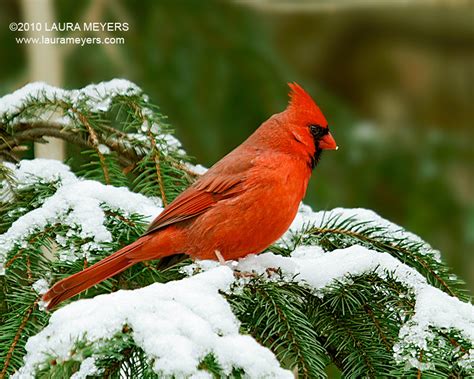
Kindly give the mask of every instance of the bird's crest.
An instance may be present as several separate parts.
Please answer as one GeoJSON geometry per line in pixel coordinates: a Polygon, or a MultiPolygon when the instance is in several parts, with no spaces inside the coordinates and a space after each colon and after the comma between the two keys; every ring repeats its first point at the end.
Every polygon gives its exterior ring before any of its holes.
{"type": "Polygon", "coordinates": [[[321,125],[323,126],[328,125],[321,111],[312,98],[300,85],[295,82],[291,83],[287,83],[291,90],[289,94],[290,99],[289,103],[288,108],[291,112],[300,114],[302,113],[306,114],[310,113],[316,118],[322,120],[321,125]]]}

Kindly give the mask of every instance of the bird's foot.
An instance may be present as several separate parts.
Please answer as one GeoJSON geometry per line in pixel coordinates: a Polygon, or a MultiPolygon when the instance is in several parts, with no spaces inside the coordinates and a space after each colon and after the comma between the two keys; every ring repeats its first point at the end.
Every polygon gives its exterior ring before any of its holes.
{"type": "MultiPolygon", "coordinates": [[[[260,275],[259,274],[255,272],[249,272],[234,270],[234,276],[238,278],[256,278],[260,275]]],[[[265,272],[268,278],[272,277],[273,275],[277,275],[281,274],[281,269],[279,268],[270,267],[265,270],[265,272]]]]}
{"type": "Polygon", "coordinates": [[[269,277],[275,274],[281,274],[281,268],[277,267],[269,267],[265,270],[268,277],[269,277]]]}
{"type": "Polygon", "coordinates": [[[234,271],[234,276],[239,279],[252,278],[256,278],[258,275],[254,272],[246,272],[235,270],[234,271]]]}

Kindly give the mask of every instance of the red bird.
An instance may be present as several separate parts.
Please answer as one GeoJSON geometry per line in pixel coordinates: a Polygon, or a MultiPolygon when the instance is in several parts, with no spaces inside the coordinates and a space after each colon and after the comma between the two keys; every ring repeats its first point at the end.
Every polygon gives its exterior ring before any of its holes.
{"type": "Polygon", "coordinates": [[[312,99],[297,83],[290,85],[290,102],[285,111],[274,115],[267,120],[245,141],[213,166],[191,186],[178,196],[151,224],[146,233],[136,241],[86,269],[56,283],[43,297],[49,309],[61,302],[118,273],[139,262],[163,258],[182,253],[198,259],[232,260],[261,252],[278,239],[288,228],[296,215],[299,205],[305,194],[312,171],[319,161],[322,151],[326,149],[337,149],[336,142],[330,133],[326,119],[312,99]]]}

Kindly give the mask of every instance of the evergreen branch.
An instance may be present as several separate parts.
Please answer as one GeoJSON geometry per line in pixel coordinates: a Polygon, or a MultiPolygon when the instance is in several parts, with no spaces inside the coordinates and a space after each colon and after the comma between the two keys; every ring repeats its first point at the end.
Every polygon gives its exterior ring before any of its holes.
{"type": "Polygon", "coordinates": [[[47,115],[47,121],[51,121],[52,117],[50,115],[57,114],[59,109],[62,112],[68,109],[72,104],[56,97],[51,98],[47,98],[43,96],[41,98],[37,96],[29,95],[17,110],[9,114],[3,114],[1,120],[5,130],[9,130],[13,134],[17,125],[22,124],[24,120],[30,120],[32,119],[37,120],[46,118],[38,115],[47,115]]]}
{"type": "MultiPolygon", "coordinates": [[[[158,184],[159,193],[165,204],[193,180],[197,176],[185,165],[186,155],[168,148],[165,153],[158,148],[158,144],[167,147],[166,139],[166,131],[157,114],[152,111],[153,107],[140,96],[118,96],[112,99],[109,112],[92,113],[87,110],[87,101],[74,105],[70,102],[53,99],[46,100],[30,99],[18,112],[3,119],[2,130],[3,143],[0,144],[0,153],[13,162],[17,159],[12,153],[18,147],[30,142],[47,142],[42,138],[46,136],[60,138],[83,149],[95,151],[103,174],[102,181],[112,184],[119,176],[112,177],[111,170],[112,160],[117,159],[122,171],[125,175],[132,172],[135,176],[134,189],[149,194],[153,192],[152,188],[158,184]],[[38,118],[46,109],[68,115],[69,119],[68,123],[58,122],[54,118],[46,121],[38,118]],[[120,109],[125,109],[127,120],[123,125],[126,133],[107,124],[116,122],[122,123],[120,109]],[[146,122],[164,134],[155,135],[149,127],[143,135],[143,126],[146,122]],[[110,150],[110,156],[106,157],[101,151],[100,144],[110,150]],[[150,177],[148,163],[153,163],[154,173],[150,177]],[[116,114],[114,108],[120,110],[116,114]],[[146,137],[146,141],[138,136],[146,137]],[[155,178],[154,183],[149,180],[155,178]],[[85,138],[84,133],[90,137],[85,138]]],[[[122,181],[121,185],[128,184],[123,182],[124,175],[120,175],[122,181]]]]}
{"type": "Polygon", "coordinates": [[[277,314],[282,323],[286,326],[287,331],[284,337],[289,340],[289,344],[296,352],[297,359],[295,363],[299,370],[302,370],[302,374],[304,378],[310,377],[309,373],[309,369],[306,364],[300,343],[293,332],[292,333],[292,328],[288,317],[283,310],[281,306],[277,304],[276,299],[270,295],[262,288],[257,287],[256,292],[264,298],[277,314]]]}
{"type": "Polygon", "coordinates": [[[120,163],[117,154],[109,154],[105,156],[103,154],[99,155],[96,149],[91,150],[85,150],[80,153],[85,156],[88,163],[83,164],[78,172],[78,175],[85,178],[99,181],[105,184],[113,185],[119,187],[125,187],[129,186],[129,180],[120,163]],[[107,171],[108,177],[104,176],[107,171]],[[106,171],[103,170],[105,166],[106,171]]]}
{"type": "Polygon", "coordinates": [[[461,351],[465,354],[468,353],[467,349],[465,348],[454,339],[453,338],[448,336],[445,332],[441,331],[440,330],[440,335],[441,335],[449,341],[455,349],[459,349],[461,351]]]}
{"type": "Polygon", "coordinates": [[[27,278],[30,283],[32,279],[31,263],[30,258],[29,256],[28,256],[26,256],[26,266],[27,278]]]}
{"type": "MultiPolygon", "coordinates": [[[[376,374],[377,373],[375,369],[374,364],[370,356],[367,352],[362,342],[356,335],[353,329],[347,325],[344,321],[337,319],[334,315],[328,314],[328,316],[333,320],[333,325],[337,325],[337,326],[345,331],[345,337],[349,337],[352,342],[351,346],[358,355],[358,356],[362,358],[365,364],[363,372],[371,378],[375,378],[376,374]]],[[[347,364],[351,359],[351,354],[347,354],[345,358],[342,361],[345,366],[345,372],[351,366],[347,364]]],[[[352,373],[355,371],[353,366],[349,369],[352,373]]],[[[344,344],[348,342],[349,341],[345,341],[344,344]]]]}
{"type": "Polygon", "coordinates": [[[359,222],[351,218],[341,219],[338,215],[328,220],[323,220],[321,226],[309,226],[299,234],[294,236],[294,245],[303,244],[318,244],[329,251],[334,249],[347,247],[356,244],[361,244],[373,250],[387,253],[416,269],[427,278],[429,283],[432,283],[452,296],[458,297],[463,300],[469,300],[469,296],[465,292],[462,281],[454,277],[444,265],[433,257],[431,252],[426,250],[430,247],[422,242],[412,241],[408,238],[404,239],[391,236],[393,232],[385,227],[377,225],[373,222],[359,222]]]}
{"type": "MultiPolygon", "coordinates": [[[[42,231],[37,233],[28,240],[28,245],[32,245],[33,244],[39,240],[45,240],[50,233],[56,228],[59,226],[57,225],[53,225],[46,228],[42,231]]],[[[26,249],[24,248],[20,248],[17,253],[5,263],[5,269],[7,269],[24,253],[26,249]]],[[[27,261],[29,261],[29,257],[27,255],[27,261]]]]}
{"type": "Polygon", "coordinates": [[[47,265],[46,260],[42,257],[41,246],[46,246],[48,241],[41,241],[35,245],[31,246],[30,253],[24,255],[24,259],[17,260],[15,266],[8,270],[4,284],[6,307],[1,316],[0,329],[0,356],[4,363],[0,377],[5,377],[8,373],[18,369],[21,365],[21,361],[24,354],[24,346],[28,337],[36,333],[38,329],[44,327],[49,317],[46,313],[37,311],[37,305],[39,301],[38,295],[32,288],[33,281],[42,273],[46,272],[47,265]],[[31,274],[27,274],[29,270],[31,274]]]}
{"type": "Polygon", "coordinates": [[[252,280],[243,288],[243,292],[237,291],[227,296],[228,300],[237,316],[241,320],[243,328],[261,343],[273,350],[281,362],[298,369],[301,377],[308,378],[325,377],[324,367],[327,361],[327,353],[320,343],[318,337],[301,308],[305,304],[308,293],[305,289],[295,283],[264,282],[262,278],[257,278],[252,280]]]}
{"type": "Polygon", "coordinates": [[[311,296],[305,312],[312,322],[317,333],[323,337],[323,345],[330,355],[334,363],[349,377],[389,375],[391,367],[395,365],[392,355],[392,346],[398,334],[398,329],[403,322],[398,313],[389,312],[389,308],[411,310],[410,299],[405,290],[390,277],[382,279],[375,274],[369,273],[357,277],[349,276],[345,282],[335,282],[323,290],[323,298],[311,296]],[[394,291],[386,292],[396,284],[398,288],[398,293],[394,291]],[[378,336],[380,340],[374,339],[374,334],[378,336]]]}
{"type": "Polygon", "coordinates": [[[31,306],[27,309],[18,329],[8,350],[4,363],[2,370],[0,373],[0,379],[3,379],[6,375],[12,356],[17,344],[20,339],[28,321],[34,309],[37,305],[39,301],[38,297],[31,306]]]}
{"type": "Polygon", "coordinates": [[[127,218],[122,215],[118,212],[114,210],[110,209],[105,209],[104,214],[109,217],[113,217],[119,220],[130,227],[135,228],[138,226],[138,223],[134,221],[130,218],[127,218]]]}
{"type": "MultiPolygon", "coordinates": [[[[10,136],[2,137],[4,143],[0,144],[0,155],[6,156],[9,161],[16,161],[19,159],[9,152],[14,152],[16,147],[22,146],[26,143],[34,142],[43,143],[48,143],[42,138],[46,136],[58,138],[84,149],[92,149],[97,150],[94,144],[86,139],[77,131],[73,129],[68,129],[59,123],[43,121],[33,121],[26,123],[22,123],[23,128],[10,136]]],[[[108,139],[107,142],[99,140],[105,145],[114,151],[117,151],[117,158],[124,167],[137,164],[135,162],[140,159],[133,151],[125,149],[120,145],[116,143],[113,139],[108,139]]]]}
{"type": "Polygon", "coordinates": [[[116,335],[113,339],[109,341],[93,354],[97,356],[96,363],[98,367],[104,370],[102,374],[105,378],[121,377],[125,373],[129,378],[138,377],[145,377],[145,372],[147,378],[159,378],[152,370],[144,352],[141,348],[137,347],[130,335],[132,331],[127,325],[124,325],[122,332],[116,335]]]}
{"type": "MultiPolygon", "coordinates": [[[[105,158],[98,148],[99,143],[106,146],[115,153],[121,165],[128,171],[137,167],[138,163],[146,157],[151,148],[141,141],[132,139],[130,134],[107,125],[108,120],[104,114],[90,114],[87,110],[87,102],[74,105],[69,102],[58,99],[39,99],[31,98],[23,105],[19,111],[4,118],[0,129],[5,131],[2,136],[4,143],[0,144],[0,154],[15,162],[16,158],[12,153],[17,147],[32,141],[44,143],[43,136],[56,137],[83,148],[96,150],[104,171],[104,177],[107,177],[107,166],[105,158]],[[38,119],[37,114],[43,114],[48,108],[52,112],[59,110],[64,114],[74,115],[75,119],[70,116],[71,126],[53,119],[47,120],[38,119]],[[82,128],[92,138],[86,139],[81,134],[82,128]],[[92,118],[98,120],[97,124],[91,122],[92,118]],[[76,120],[77,124],[73,126],[76,120]]],[[[117,105],[131,107],[142,122],[149,117],[157,117],[148,113],[145,117],[141,107],[147,107],[147,111],[151,109],[149,103],[144,104],[143,96],[116,96],[113,100],[111,108],[117,105]]],[[[191,180],[197,176],[183,164],[181,160],[169,155],[167,163],[182,175],[184,173],[187,180],[191,180]]],[[[157,176],[162,193],[165,193],[163,175],[160,168],[160,155],[155,155],[153,159],[158,166],[157,176]]],[[[154,146],[155,154],[159,154],[154,136],[153,141],[149,140],[154,146]]],[[[131,133],[137,133],[132,127],[131,133]]],[[[128,126],[133,125],[132,121],[128,126]]]]}
{"type": "MultiPolygon", "coordinates": [[[[0,151],[0,157],[3,157],[4,160],[11,162],[17,163],[21,160],[14,155],[14,151],[15,152],[19,150],[19,147],[15,147],[10,151],[12,152],[3,150],[4,151],[0,151]]],[[[1,161],[3,159],[0,159],[0,163],[1,161]]],[[[26,150],[24,149],[22,148],[22,150],[26,150]]]]}
{"type": "Polygon", "coordinates": [[[198,368],[202,370],[206,370],[207,372],[211,373],[214,378],[219,378],[223,376],[222,373],[222,368],[217,360],[213,354],[208,354],[200,363],[198,367],[198,368]]]}

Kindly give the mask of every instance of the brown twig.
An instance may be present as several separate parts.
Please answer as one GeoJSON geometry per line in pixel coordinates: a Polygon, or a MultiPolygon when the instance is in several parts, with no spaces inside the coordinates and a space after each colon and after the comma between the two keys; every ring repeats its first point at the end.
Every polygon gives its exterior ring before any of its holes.
{"type": "Polygon", "coordinates": [[[154,153],[153,152],[153,157],[155,164],[156,172],[161,196],[163,204],[166,207],[168,203],[166,197],[163,180],[161,173],[160,162],[160,154],[158,148],[157,148],[155,139],[151,132],[149,130],[148,134],[154,153]]]}
{"type": "Polygon", "coordinates": [[[97,135],[88,120],[83,113],[79,112],[77,109],[73,108],[73,112],[75,113],[79,120],[86,128],[89,134],[90,139],[93,147],[96,152],[97,152],[102,170],[104,174],[104,179],[106,184],[110,184],[110,178],[107,165],[106,164],[104,156],[100,150],[99,145],[100,143],[97,135]]]}
{"type": "Polygon", "coordinates": [[[31,264],[30,257],[28,254],[26,257],[26,265],[27,277],[30,282],[32,281],[32,277],[31,264]]]}
{"type": "MultiPolygon", "coordinates": [[[[0,146],[0,154],[7,156],[15,147],[31,141],[37,142],[44,136],[56,137],[83,148],[89,149],[94,147],[91,142],[83,138],[77,131],[69,129],[65,129],[63,125],[53,123],[49,124],[43,121],[25,124],[25,123],[22,124],[23,127],[21,131],[18,131],[13,135],[2,138],[3,142],[0,146]]],[[[140,158],[132,152],[120,147],[119,144],[112,142],[103,142],[107,146],[118,153],[117,156],[120,162],[123,166],[127,166],[135,162],[140,158]]]]}
{"type": "Polygon", "coordinates": [[[0,379],[5,378],[9,365],[15,349],[26,325],[35,307],[39,301],[38,297],[31,306],[27,309],[19,327],[11,344],[7,353],[2,371],[0,373],[0,379]]]}
{"type": "MultiPolygon", "coordinates": [[[[157,147],[155,138],[151,131],[152,130],[148,130],[147,135],[151,145],[152,149],[153,158],[155,165],[158,183],[163,204],[166,207],[168,203],[167,200],[164,185],[163,179],[161,174],[160,159],[160,152],[157,147]]],[[[132,106],[135,112],[143,122],[148,121],[148,120],[143,114],[141,109],[137,105],[133,103],[132,106]]]]}
{"type": "MultiPolygon", "coordinates": [[[[418,367],[417,375],[417,379],[421,379],[422,373],[421,369],[419,368],[418,367]]],[[[422,363],[423,354],[423,350],[421,350],[419,356],[419,362],[422,363]]]]}
{"type": "Polygon", "coordinates": [[[19,258],[25,249],[20,249],[11,259],[7,261],[5,265],[5,269],[6,269],[15,261],[19,258]]]}
{"type": "Polygon", "coordinates": [[[383,331],[381,326],[379,322],[375,316],[372,310],[368,304],[365,304],[364,308],[366,312],[371,318],[376,328],[379,335],[385,346],[387,351],[391,353],[392,347],[392,346],[388,341],[387,337],[383,331]]]}

